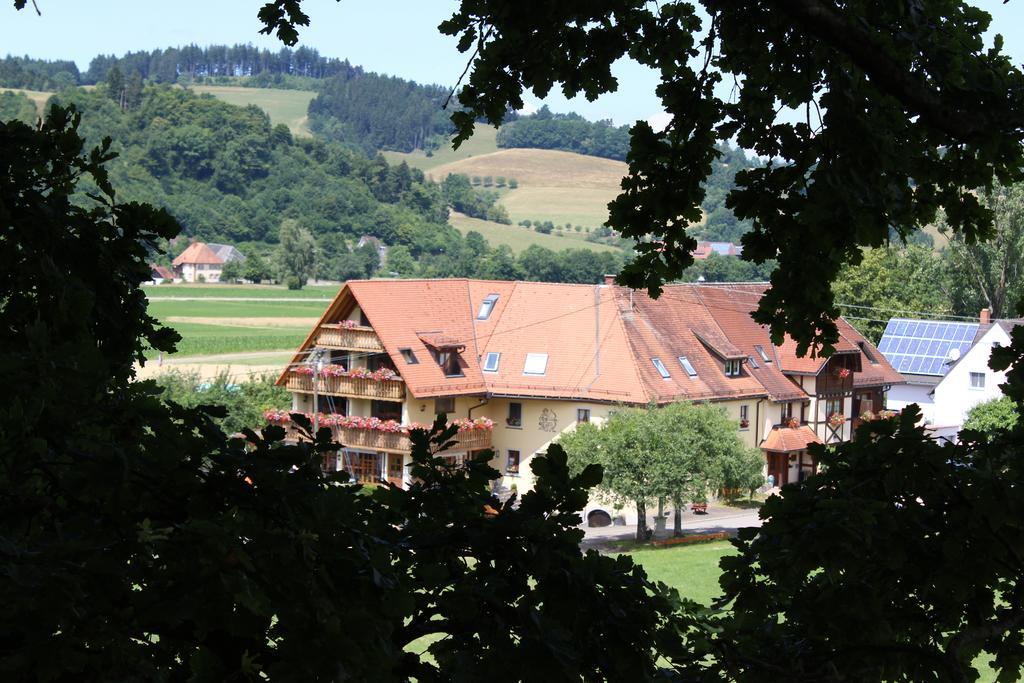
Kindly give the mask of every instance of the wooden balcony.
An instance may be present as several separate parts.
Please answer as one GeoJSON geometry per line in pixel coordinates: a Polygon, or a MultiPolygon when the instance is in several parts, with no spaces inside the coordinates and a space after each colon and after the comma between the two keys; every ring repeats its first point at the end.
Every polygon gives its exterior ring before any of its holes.
{"type": "Polygon", "coordinates": [[[327,348],[379,353],[383,353],[385,349],[379,338],[372,328],[366,327],[345,328],[338,324],[325,324],[320,326],[315,342],[316,346],[327,348]]]}
{"type": "MultiPolygon", "coordinates": [[[[334,439],[347,448],[378,452],[406,453],[411,451],[411,441],[406,434],[367,429],[334,428],[334,439]]],[[[456,437],[456,445],[444,452],[481,450],[491,448],[492,430],[468,430],[459,433],[456,437]]],[[[286,438],[293,440],[306,440],[292,425],[286,425],[286,438]]]]}
{"type": "MultiPolygon", "coordinates": [[[[316,391],[322,394],[358,398],[402,402],[405,397],[405,382],[398,380],[388,380],[378,381],[371,379],[352,377],[320,377],[317,381],[316,391]]],[[[288,376],[287,387],[290,391],[314,394],[314,382],[312,376],[293,373],[288,376]]]]}

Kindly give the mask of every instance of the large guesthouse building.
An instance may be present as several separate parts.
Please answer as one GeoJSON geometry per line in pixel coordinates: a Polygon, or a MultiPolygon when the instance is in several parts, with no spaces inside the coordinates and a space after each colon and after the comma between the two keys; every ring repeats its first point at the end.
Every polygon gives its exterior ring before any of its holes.
{"type": "MultiPolygon", "coordinates": [[[[797,357],[792,339],[773,346],[766,329],[750,319],[765,284],[693,284],[668,286],[658,300],[613,284],[583,285],[450,279],[350,281],[344,285],[277,381],[293,393],[292,411],[317,415],[318,424],[331,427],[343,449],[326,465],[346,470],[365,483],[386,480],[401,486],[408,482],[409,428],[430,423],[438,412],[459,423],[457,443],[448,453],[456,458],[483,449],[492,449],[503,487],[523,491],[533,486],[529,460],[565,431],[584,421],[601,421],[619,407],[702,400],[721,406],[734,421],[741,440],[764,451],[766,471],[779,484],[799,480],[817,468],[807,445],[849,440],[859,420],[873,417],[884,405],[886,389],[902,380],[880,353],[845,321],[839,320],[840,340],[830,358],[797,357]]],[[[271,413],[270,418],[288,425],[288,415],[271,413]]]]}

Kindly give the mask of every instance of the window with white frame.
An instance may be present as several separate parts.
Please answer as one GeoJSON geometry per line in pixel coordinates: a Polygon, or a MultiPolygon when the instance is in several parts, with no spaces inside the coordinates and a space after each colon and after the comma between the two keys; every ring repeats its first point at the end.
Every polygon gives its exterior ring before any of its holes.
{"type": "Polygon", "coordinates": [[[725,375],[729,377],[735,377],[741,375],[741,369],[742,361],[738,359],[725,360],[725,375]]]}
{"type": "Polygon", "coordinates": [[[500,357],[500,352],[488,352],[485,356],[484,362],[482,368],[484,372],[498,372],[500,357]]]}
{"type": "Polygon", "coordinates": [[[652,363],[662,378],[667,379],[671,378],[669,372],[663,363],[659,358],[652,358],[652,363]]]}
{"type": "Polygon", "coordinates": [[[489,294],[482,302],[478,312],[477,319],[480,320],[487,320],[491,314],[499,297],[499,294],[489,294]]]}
{"type": "Polygon", "coordinates": [[[577,409],[577,422],[580,423],[590,422],[591,413],[590,409],[577,409]]]}
{"type": "Polygon", "coordinates": [[[697,377],[697,372],[689,359],[685,356],[679,356],[678,360],[680,364],[689,377],[697,377]]]}
{"type": "Polygon", "coordinates": [[[975,372],[970,372],[970,387],[973,389],[985,389],[985,373],[975,372]]]}
{"type": "Polygon", "coordinates": [[[528,353],[524,365],[523,374],[541,376],[545,375],[548,358],[548,353],[528,353]]]}
{"type": "Polygon", "coordinates": [[[740,419],[739,421],[740,425],[740,429],[749,429],[749,405],[741,405],[739,413],[740,419]]]}

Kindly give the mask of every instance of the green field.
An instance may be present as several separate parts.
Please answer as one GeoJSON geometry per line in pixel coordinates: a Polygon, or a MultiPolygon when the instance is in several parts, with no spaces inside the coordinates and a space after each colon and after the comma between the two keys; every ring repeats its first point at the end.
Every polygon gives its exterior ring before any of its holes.
{"type": "Polygon", "coordinates": [[[567,249],[590,249],[596,251],[618,251],[615,247],[586,241],[581,237],[570,237],[553,234],[547,235],[516,225],[506,225],[465,216],[461,214],[452,213],[449,222],[457,229],[464,234],[472,230],[480,233],[491,245],[506,244],[517,254],[534,244],[557,251],[567,249]]]}
{"type": "Polygon", "coordinates": [[[340,285],[309,285],[299,290],[288,290],[285,286],[269,285],[239,285],[193,284],[180,283],[144,286],[143,289],[150,298],[179,298],[220,297],[237,298],[332,299],[340,289],[340,285]]]}
{"type": "MultiPolygon", "coordinates": [[[[183,338],[178,344],[176,356],[212,355],[247,352],[296,349],[310,331],[308,327],[295,328],[287,327],[256,327],[197,324],[191,323],[172,323],[167,326],[175,329],[183,338]]],[[[149,352],[146,356],[152,358],[157,356],[157,352],[149,352]]]]}
{"type": "Polygon", "coordinates": [[[193,86],[191,89],[198,93],[208,93],[228,103],[239,106],[254,105],[265,111],[274,124],[282,123],[288,126],[294,135],[308,137],[312,135],[308,127],[307,115],[309,102],[318,94],[313,91],[280,89],[254,88],[235,86],[193,86]]]}
{"type": "Polygon", "coordinates": [[[478,124],[472,138],[463,143],[458,150],[452,150],[450,143],[443,145],[428,157],[421,149],[408,153],[386,151],[382,153],[389,163],[396,164],[405,161],[409,166],[423,170],[428,171],[442,165],[497,151],[496,140],[497,129],[485,124],[478,124]]]}
{"type": "Polygon", "coordinates": [[[319,318],[327,308],[328,303],[324,301],[304,301],[286,302],[268,301],[178,300],[150,302],[148,309],[152,315],[160,319],[175,317],[230,318],[319,318]]]}

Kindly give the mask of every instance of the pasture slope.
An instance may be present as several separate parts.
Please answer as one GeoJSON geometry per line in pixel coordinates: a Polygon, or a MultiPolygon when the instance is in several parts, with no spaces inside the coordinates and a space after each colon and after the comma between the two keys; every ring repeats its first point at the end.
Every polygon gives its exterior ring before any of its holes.
{"type": "Polygon", "coordinates": [[[213,86],[198,85],[190,87],[194,92],[210,94],[221,100],[237,106],[254,105],[267,113],[274,125],[282,123],[288,126],[294,136],[309,137],[313,135],[308,127],[307,111],[309,103],[316,95],[315,91],[242,87],[240,86],[213,86]]]}
{"type": "Polygon", "coordinates": [[[470,231],[477,231],[493,246],[504,243],[517,255],[533,244],[556,251],[568,249],[589,249],[595,251],[619,251],[614,247],[603,244],[588,242],[572,233],[573,236],[557,234],[544,234],[516,225],[506,225],[471,217],[452,211],[449,218],[449,223],[464,235],[470,231]]]}
{"type": "Polygon", "coordinates": [[[628,170],[626,164],[618,161],[554,150],[528,149],[516,149],[502,150],[447,163],[430,169],[427,174],[440,181],[450,173],[458,173],[470,176],[516,178],[519,188],[504,191],[500,201],[507,208],[514,223],[524,220],[549,220],[557,224],[570,223],[594,228],[607,221],[607,204],[619,194],[621,180],[628,170]]]}

